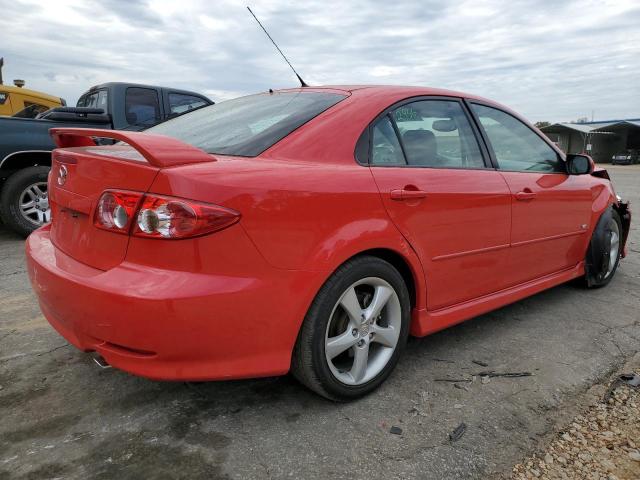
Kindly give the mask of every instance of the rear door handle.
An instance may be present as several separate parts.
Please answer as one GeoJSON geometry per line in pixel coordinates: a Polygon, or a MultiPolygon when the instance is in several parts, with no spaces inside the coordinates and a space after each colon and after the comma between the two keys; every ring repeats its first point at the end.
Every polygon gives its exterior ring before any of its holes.
{"type": "Polygon", "coordinates": [[[536,193],[528,189],[525,189],[525,190],[518,192],[515,194],[515,198],[520,201],[525,201],[534,199],[536,197],[536,193]]]}
{"type": "Polygon", "coordinates": [[[413,200],[418,199],[422,199],[427,196],[427,192],[421,190],[409,189],[395,189],[390,191],[390,195],[391,199],[399,201],[413,200]]]}

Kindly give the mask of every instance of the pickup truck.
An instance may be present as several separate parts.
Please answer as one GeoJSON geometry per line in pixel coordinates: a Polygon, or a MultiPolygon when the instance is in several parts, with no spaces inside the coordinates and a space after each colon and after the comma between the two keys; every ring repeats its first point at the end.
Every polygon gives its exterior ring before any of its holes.
{"type": "Polygon", "coordinates": [[[0,218],[7,227],[24,236],[50,220],[50,212],[47,195],[47,178],[51,163],[51,152],[55,147],[49,133],[50,128],[63,126],[140,131],[179,115],[214,103],[202,94],[175,89],[127,83],[111,82],[92,87],[79,98],[76,107],[60,107],[51,109],[33,118],[0,117],[0,218]]]}

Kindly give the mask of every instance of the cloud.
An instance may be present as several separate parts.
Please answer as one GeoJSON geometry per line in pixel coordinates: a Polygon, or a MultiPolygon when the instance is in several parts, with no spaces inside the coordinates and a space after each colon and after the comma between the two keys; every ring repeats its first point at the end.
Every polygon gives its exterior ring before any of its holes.
{"type": "MultiPolygon", "coordinates": [[[[433,86],[476,93],[504,103],[533,120],[561,121],[589,115],[593,109],[597,118],[639,117],[640,109],[640,5],[633,0],[579,1],[418,1],[304,1],[252,1],[252,8],[306,81],[311,84],[338,84],[383,83],[433,86]]],[[[16,0],[2,3],[3,17],[15,19],[0,30],[0,55],[5,57],[4,79],[25,78],[29,87],[64,97],[72,104],[89,86],[108,81],[126,81],[178,87],[207,93],[215,100],[258,91],[296,85],[296,79],[241,3],[236,1],[181,0],[61,0],[54,2],[16,0]]]]}

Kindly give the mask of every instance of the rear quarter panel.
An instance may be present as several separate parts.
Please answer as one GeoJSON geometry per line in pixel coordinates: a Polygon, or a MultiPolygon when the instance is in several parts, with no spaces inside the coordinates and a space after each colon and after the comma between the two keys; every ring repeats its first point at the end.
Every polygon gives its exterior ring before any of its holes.
{"type": "MultiPolygon", "coordinates": [[[[269,264],[278,269],[321,272],[322,282],[342,263],[351,257],[369,249],[389,249],[403,256],[412,269],[416,284],[422,285],[422,268],[414,252],[390,220],[384,208],[379,193],[368,168],[354,164],[320,164],[316,163],[223,157],[214,163],[161,170],[151,188],[151,192],[178,196],[221,205],[238,210],[242,215],[240,223],[260,253],[269,264]]],[[[232,250],[223,254],[234,255],[232,250]]],[[[423,300],[419,293],[418,302],[423,300]]]]}

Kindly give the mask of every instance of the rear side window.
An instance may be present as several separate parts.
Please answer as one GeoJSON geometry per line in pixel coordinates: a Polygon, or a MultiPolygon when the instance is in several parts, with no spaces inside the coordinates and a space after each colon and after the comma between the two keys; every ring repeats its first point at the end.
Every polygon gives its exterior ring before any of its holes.
{"type": "Polygon", "coordinates": [[[159,100],[157,91],[152,89],[146,88],[132,87],[126,89],[125,102],[125,112],[127,123],[133,126],[140,126],[147,127],[155,124],[161,121],[159,100]]]}
{"type": "Polygon", "coordinates": [[[86,95],[85,95],[78,100],[77,105],[79,107],[99,108],[103,109],[105,113],[108,111],[108,107],[107,102],[108,94],[106,90],[99,90],[86,95]]]}
{"type": "Polygon", "coordinates": [[[372,130],[372,144],[371,151],[372,153],[371,164],[376,165],[407,165],[399,141],[389,117],[385,116],[376,123],[372,130]]]}
{"type": "Polygon", "coordinates": [[[207,104],[207,102],[202,98],[190,95],[177,93],[169,93],[170,114],[181,114],[190,110],[196,109],[207,104]]]}
{"type": "Polygon", "coordinates": [[[497,109],[477,104],[472,104],[472,108],[478,117],[481,124],[484,129],[494,151],[499,169],[511,171],[552,172],[565,172],[564,164],[558,157],[556,151],[552,148],[533,131],[519,120],[505,112],[497,109]]]}
{"type": "Polygon", "coordinates": [[[345,98],[345,95],[331,93],[298,91],[300,92],[280,92],[247,96],[215,104],[181,116],[149,129],[150,133],[168,135],[195,146],[209,153],[252,157],[258,155],[302,125],[345,98]]]}

